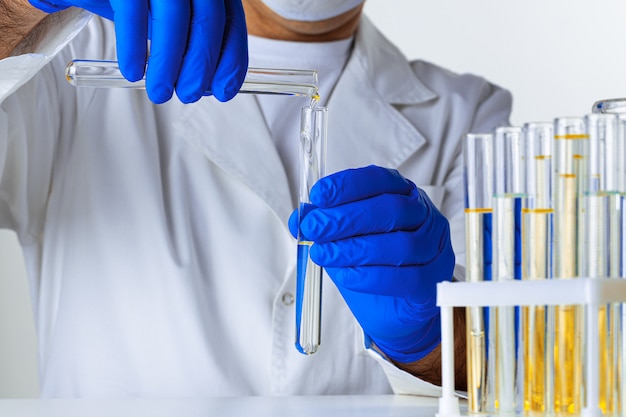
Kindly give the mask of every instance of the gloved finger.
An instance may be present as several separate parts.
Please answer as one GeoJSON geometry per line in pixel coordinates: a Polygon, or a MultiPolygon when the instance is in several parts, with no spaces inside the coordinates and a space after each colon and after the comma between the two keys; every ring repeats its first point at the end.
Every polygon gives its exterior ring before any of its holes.
{"type": "Polygon", "coordinates": [[[183,103],[190,103],[199,100],[209,88],[218,62],[226,20],[226,14],[223,0],[210,1],[202,0],[192,0],[191,19],[189,38],[180,73],[176,86],[176,94],[183,103]]]}
{"type": "Polygon", "coordinates": [[[381,337],[395,337],[404,330],[401,326],[391,324],[389,318],[390,314],[380,314],[390,310],[390,304],[401,306],[405,304],[405,300],[399,300],[392,297],[353,291],[346,288],[338,286],[339,291],[346,302],[346,303],[366,334],[381,337]]]}
{"type": "Polygon", "coordinates": [[[425,266],[379,266],[361,266],[350,268],[325,268],[337,287],[342,287],[352,291],[368,294],[375,294],[387,296],[404,298],[409,296],[425,300],[434,299],[436,292],[436,279],[447,280],[436,271],[431,271],[425,266]],[[434,274],[429,277],[429,273],[434,274]]]}
{"type": "Polygon", "coordinates": [[[401,194],[382,194],[366,199],[330,208],[317,210],[302,221],[301,230],[315,242],[325,242],[363,235],[403,230],[407,231],[418,229],[430,214],[431,208],[424,203],[416,187],[409,196],[401,194]]]}
{"type": "Polygon", "coordinates": [[[325,268],[328,274],[340,290],[345,289],[360,293],[394,297],[406,298],[417,304],[414,308],[420,311],[428,306],[434,307],[436,299],[436,283],[444,281],[451,281],[454,268],[454,259],[449,250],[439,255],[429,264],[417,266],[366,266],[342,268],[325,268]]]}
{"type": "MultiPolygon", "coordinates": [[[[113,13],[112,19],[115,23],[115,30],[117,42],[117,52],[119,64],[122,75],[130,81],[137,81],[142,79],[145,71],[147,51],[148,31],[149,0],[138,0],[134,1],[124,0],[110,0],[113,13]]],[[[104,13],[100,9],[97,14],[104,13]]]]}
{"type": "Polygon", "coordinates": [[[41,10],[47,13],[54,13],[58,11],[66,9],[71,6],[59,1],[49,0],[48,1],[42,0],[41,1],[35,0],[29,0],[29,2],[32,6],[41,10]]]}
{"type": "MultiPolygon", "coordinates": [[[[298,238],[299,227],[299,217],[305,218],[312,210],[316,209],[316,207],[310,204],[301,203],[300,209],[303,214],[299,215],[299,210],[295,209],[291,214],[288,221],[288,225],[290,232],[294,238],[298,238]]],[[[304,240],[312,240],[308,238],[304,240]]]]}
{"type": "Polygon", "coordinates": [[[244,12],[241,0],[225,0],[226,14],[226,26],[219,61],[211,83],[211,90],[216,99],[223,102],[232,99],[239,91],[242,85],[246,75],[248,67],[248,55],[247,30],[244,12]]]}
{"type": "Polygon", "coordinates": [[[191,14],[191,6],[188,0],[179,0],[175,2],[164,0],[154,0],[150,2],[151,10],[151,25],[152,31],[151,48],[146,77],[146,88],[149,99],[158,104],[168,100],[172,97],[181,66],[184,53],[187,47],[191,14]]]}
{"type": "Polygon", "coordinates": [[[443,230],[433,227],[433,222],[427,222],[417,231],[401,231],[379,234],[366,235],[329,242],[321,242],[313,240],[315,243],[311,248],[310,254],[313,261],[323,267],[349,267],[369,265],[387,265],[391,266],[414,265],[422,265],[431,262],[443,250],[450,244],[449,230],[443,230]]]}
{"type": "Polygon", "coordinates": [[[311,202],[319,207],[331,207],[356,201],[387,193],[408,195],[415,186],[401,175],[398,171],[377,166],[371,165],[366,167],[341,171],[322,178],[312,187],[310,195],[311,202]]]}
{"type": "Polygon", "coordinates": [[[420,314],[412,311],[413,303],[401,298],[353,291],[342,287],[338,287],[343,298],[357,320],[361,325],[366,334],[377,339],[394,339],[406,337],[414,333],[416,324],[426,323],[439,313],[439,310],[423,309],[424,315],[420,317],[420,314]]]}

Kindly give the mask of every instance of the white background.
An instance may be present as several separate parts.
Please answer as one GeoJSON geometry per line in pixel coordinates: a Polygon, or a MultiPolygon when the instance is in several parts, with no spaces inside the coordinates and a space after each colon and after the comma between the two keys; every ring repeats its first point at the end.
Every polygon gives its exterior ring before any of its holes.
{"type": "MultiPolygon", "coordinates": [[[[436,2],[423,0],[367,0],[365,11],[387,37],[394,41],[408,57],[429,60],[455,71],[479,74],[510,90],[514,96],[514,108],[511,120],[515,125],[531,121],[550,120],[557,116],[573,116],[586,114],[596,99],[626,96],[626,2],[619,0],[500,0],[441,0],[436,2]]],[[[0,231],[0,398],[37,396],[36,349],[26,279],[20,251],[12,232],[0,231]]]]}

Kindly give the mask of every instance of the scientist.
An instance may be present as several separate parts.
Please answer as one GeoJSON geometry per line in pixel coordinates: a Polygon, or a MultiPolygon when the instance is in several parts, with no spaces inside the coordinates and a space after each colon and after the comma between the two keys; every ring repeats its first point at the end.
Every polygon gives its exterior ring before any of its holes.
{"type": "Polygon", "coordinates": [[[363,0],[178,0],[0,0],[0,36],[3,41],[0,68],[0,226],[15,230],[24,251],[38,336],[41,394],[45,397],[191,396],[412,393],[437,396],[440,335],[435,283],[463,275],[462,136],[467,132],[487,131],[508,121],[510,94],[476,76],[455,74],[423,61],[408,62],[362,14],[363,0]],[[296,188],[299,108],[309,103],[293,97],[236,95],[248,66],[319,69],[321,100],[330,110],[328,176],[317,183],[311,196],[314,206],[300,225],[288,220],[297,203],[296,188]],[[314,242],[311,255],[328,273],[323,296],[323,342],[319,352],[307,358],[294,348],[295,232],[299,226],[314,242]],[[147,91],[75,88],[63,81],[64,66],[72,59],[119,59],[125,77],[135,81],[143,76],[149,33],[151,40],[147,71],[147,91]],[[200,98],[208,87],[216,97],[200,98]]]}

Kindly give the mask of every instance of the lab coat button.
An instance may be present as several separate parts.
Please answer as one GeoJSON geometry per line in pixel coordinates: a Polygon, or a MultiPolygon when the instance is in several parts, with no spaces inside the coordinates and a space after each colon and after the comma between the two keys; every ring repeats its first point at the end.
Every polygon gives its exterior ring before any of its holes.
{"type": "Polygon", "coordinates": [[[294,294],[287,292],[282,295],[282,302],[285,306],[289,306],[293,304],[295,300],[294,294]]]}

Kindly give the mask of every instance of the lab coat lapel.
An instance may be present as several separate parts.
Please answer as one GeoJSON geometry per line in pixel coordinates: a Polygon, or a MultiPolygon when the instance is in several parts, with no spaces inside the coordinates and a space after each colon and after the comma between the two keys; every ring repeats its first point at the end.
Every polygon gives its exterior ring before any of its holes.
{"type": "MultiPolygon", "coordinates": [[[[417,78],[404,56],[374,28],[367,18],[363,18],[355,38],[354,50],[329,100],[329,127],[327,157],[327,172],[331,173],[344,169],[372,164],[397,168],[426,142],[424,135],[401,114],[400,107],[434,100],[437,96],[417,78]]],[[[207,98],[193,105],[184,106],[176,128],[183,138],[194,143],[213,162],[243,182],[266,202],[281,220],[288,218],[291,209],[291,199],[285,172],[260,110],[254,97],[241,95],[226,103],[207,98]]]]}
{"type": "Polygon", "coordinates": [[[367,18],[363,18],[355,38],[354,50],[329,100],[329,127],[327,172],[332,173],[343,169],[374,164],[387,167],[397,168],[427,141],[421,132],[404,117],[399,110],[400,106],[416,104],[436,99],[436,95],[417,78],[406,59],[397,49],[380,34],[367,18]]]}
{"type": "Polygon", "coordinates": [[[240,95],[228,102],[221,103],[212,98],[206,98],[193,105],[185,106],[182,116],[177,123],[176,128],[185,139],[195,144],[207,158],[227,172],[240,180],[265,201],[281,220],[286,221],[292,208],[290,193],[285,171],[265,123],[264,118],[253,96],[240,95]]]}

